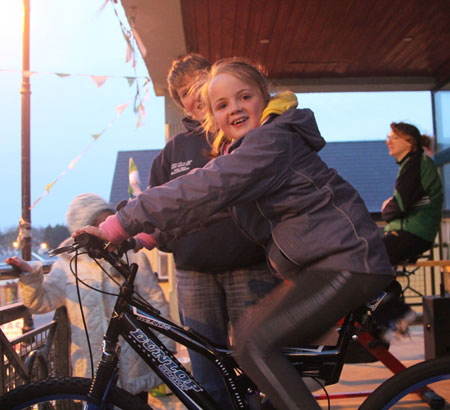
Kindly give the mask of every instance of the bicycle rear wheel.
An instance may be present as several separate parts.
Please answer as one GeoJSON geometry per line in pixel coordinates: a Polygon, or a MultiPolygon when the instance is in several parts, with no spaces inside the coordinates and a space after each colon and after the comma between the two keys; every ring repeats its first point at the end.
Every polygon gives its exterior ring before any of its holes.
{"type": "MultiPolygon", "coordinates": [[[[81,410],[86,402],[87,396],[91,383],[91,379],[79,378],[51,378],[28,384],[19,387],[6,393],[0,397],[0,409],[5,410],[19,410],[23,409],[42,410],[81,410]]],[[[109,396],[109,408],[116,408],[124,410],[151,410],[153,409],[137,397],[126,391],[114,386],[109,396]]]]}
{"type": "Polygon", "coordinates": [[[450,356],[427,360],[412,366],[396,374],[387,380],[382,384],[364,401],[359,410],[411,409],[450,409],[450,356]]]}

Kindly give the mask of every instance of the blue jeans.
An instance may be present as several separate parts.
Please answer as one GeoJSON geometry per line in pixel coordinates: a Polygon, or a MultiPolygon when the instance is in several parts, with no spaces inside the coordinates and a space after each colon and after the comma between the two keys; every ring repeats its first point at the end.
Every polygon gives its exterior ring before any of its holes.
{"type": "MultiPolygon", "coordinates": [[[[227,346],[229,341],[228,329],[230,323],[233,328],[247,308],[253,305],[273,289],[281,281],[270,272],[265,264],[242,269],[218,273],[205,273],[190,271],[176,270],[176,277],[180,319],[182,324],[191,328],[217,344],[227,346]]],[[[199,354],[188,349],[194,376],[219,405],[225,409],[232,408],[231,401],[221,376],[214,364],[199,354]]]]}

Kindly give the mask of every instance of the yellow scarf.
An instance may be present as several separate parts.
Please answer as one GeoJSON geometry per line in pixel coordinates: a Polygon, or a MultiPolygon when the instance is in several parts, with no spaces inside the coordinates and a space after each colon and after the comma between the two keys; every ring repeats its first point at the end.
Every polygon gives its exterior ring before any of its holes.
{"type": "Polygon", "coordinates": [[[285,91],[277,94],[273,97],[271,99],[266,107],[263,112],[260,120],[260,124],[263,124],[271,114],[275,114],[280,115],[289,109],[297,107],[298,103],[297,97],[293,92],[289,91],[285,91]]]}

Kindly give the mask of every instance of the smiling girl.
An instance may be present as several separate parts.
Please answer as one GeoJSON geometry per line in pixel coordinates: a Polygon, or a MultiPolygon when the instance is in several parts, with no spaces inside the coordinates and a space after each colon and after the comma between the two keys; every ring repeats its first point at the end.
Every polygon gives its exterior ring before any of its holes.
{"type": "MultiPolygon", "coordinates": [[[[267,268],[264,250],[261,246],[249,240],[236,226],[229,215],[219,221],[209,224],[207,228],[181,236],[166,244],[162,250],[173,253],[175,265],[175,278],[180,318],[182,324],[194,330],[218,345],[226,345],[228,340],[228,328],[234,326],[247,309],[275,287],[279,281],[267,268]]],[[[149,181],[150,187],[158,186],[207,164],[211,158],[204,154],[209,152],[210,146],[201,125],[205,114],[204,105],[196,92],[192,89],[199,70],[210,68],[210,63],[203,57],[196,54],[189,54],[174,61],[168,75],[168,86],[172,100],[187,114],[182,123],[187,130],[170,139],[165,147],[153,161],[149,181]]],[[[222,378],[214,364],[192,349],[188,349],[193,375],[222,408],[232,408],[231,402],[222,378]]]]}
{"type": "Polygon", "coordinates": [[[332,169],[328,168],[316,153],[325,145],[311,110],[295,108],[297,98],[291,93],[283,93],[270,99],[265,77],[258,68],[239,59],[225,59],[215,63],[208,74],[202,92],[207,108],[206,129],[222,131],[214,143],[218,151],[226,147],[228,154],[219,156],[200,169],[195,170],[160,187],[147,189],[98,228],[87,227],[83,230],[116,243],[143,230],[147,232],[190,226],[225,208],[229,208],[235,221],[248,237],[265,247],[270,269],[285,280],[244,317],[236,331],[236,350],[239,363],[277,409],[321,409],[281,350],[282,346],[308,344],[324,333],[344,315],[373,298],[393,280],[392,270],[376,227],[358,193],[332,169]]]}

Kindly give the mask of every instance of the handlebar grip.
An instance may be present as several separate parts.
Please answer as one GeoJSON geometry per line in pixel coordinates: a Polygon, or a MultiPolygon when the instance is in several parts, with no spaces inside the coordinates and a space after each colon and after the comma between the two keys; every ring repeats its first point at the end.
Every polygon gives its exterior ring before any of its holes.
{"type": "Polygon", "coordinates": [[[75,238],[75,243],[77,243],[80,247],[84,247],[87,250],[103,250],[105,247],[105,242],[99,238],[93,235],[84,232],[80,234],[75,238]]]}
{"type": "MultiPolygon", "coordinates": [[[[81,247],[85,248],[88,253],[91,257],[104,257],[105,253],[109,253],[106,247],[106,243],[101,239],[93,235],[83,232],[76,237],[75,241],[77,248],[81,247]]],[[[136,242],[134,238],[130,238],[125,240],[121,245],[117,247],[117,253],[120,257],[124,253],[130,250],[134,250],[136,246],[136,242]]]]}
{"type": "Polygon", "coordinates": [[[128,238],[120,245],[119,249],[124,253],[130,250],[134,250],[136,247],[136,240],[133,238],[128,238]]]}

